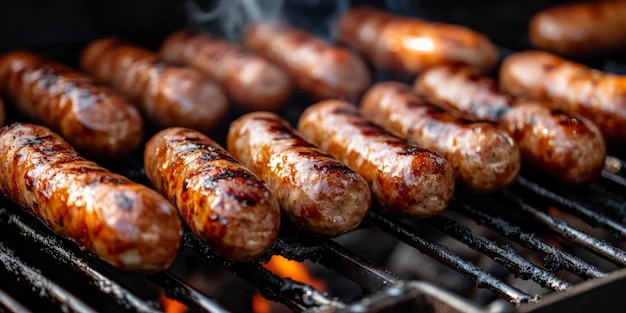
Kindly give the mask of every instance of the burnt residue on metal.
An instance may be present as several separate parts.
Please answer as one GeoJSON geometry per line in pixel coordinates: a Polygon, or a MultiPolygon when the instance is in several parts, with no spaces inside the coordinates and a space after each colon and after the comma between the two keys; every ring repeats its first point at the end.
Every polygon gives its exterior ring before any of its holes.
{"type": "Polygon", "coordinates": [[[443,232],[464,243],[479,252],[487,255],[497,262],[503,265],[517,277],[523,279],[531,279],[543,287],[555,291],[564,291],[572,288],[570,283],[549,272],[539,268],[515,252],[511,245],[502,246],[493,241],[481,236],[476,235],[466,226],[454,220],[441,216],[437,216],[425,222],[434,225],[443,232]]]}
{"type": "Polygon", "coordinates": [[[584,279],[606,277],[607,273],[596,267],[569,253],[545,243],[534,233],[524,232],[520,227],[516,226],[501,218],[490,215],[465,203],[453,200],[452,206],[456,210],[462,212],[475,220],[478,224],[487,226],[508,238],[514,240],[523,245],[546,254],[543,261],[544,266],[553,272],[566,269],[584,279]]]}
{"type": "Polygon", "coordinates": [[[527,204],[519,196],[508,190],[503,190],[503,194],[518,204],[517,208],[533,219],[538,222],[551,231],[565,239],[580,246],[584,247],[602,257],[622,267],[626,266],[626,251],[623,250],[605,241],[585,233],[568,225],[567,221],[554,218],[543,212],[527,204]]]}
{"type": "Polygon", "coordinates": [[[155,312],[156,308],[151,306],[146,302],[108,277],[104,275],[102,270],[98,268],[89,260],[75,252],[76,248],[70,248],[69,243],[56,237],[45,234],[31,223],[21,218],[17,215],[12,214],[6,209],[0,207],[0,224],[4,227],[10,227],[15,233],[23,236],[42,246],[41,250],[49,254],[53,259],[61,261],[70,266],[86,278],[90,284],[96,287],[102,292],[115,300],[120,307],[130,311],[139,312],[155,312]]]}
{"type": "Polygon", "coordinates": [[[375,210],[371,210],[366,217],[367,221],[389,233],[438,261],[446,265],[476,282],[477,286],[481,288],[486,288],[515,304],[534,302],[538,301],[538,296],[525,293],[503,282],[497,278],[451,251],[445,246],[432,241],[422,234],[415,228],[402,222],[396,218],[384,215],[379,213],[375,210]]]}
{"type": "MultiPolygon", "coordinates": [[[[626,238],[626,226],[611,219],[606,215],[598,213],[596,209],[590,209],[582,199],[578,199],[573,193],[568,193],[567,196],[561,194],[566,191],[555,192],[551,190],[558,187],[545,187],[520,175],[512,187],[514,190],[518,191],[520,195],[524,195],[528,196],[533,194],[539,196],[548,201],[552,204],[566,210],[584,220],[594,226],[601,226],[605,228],[619,239],[626,238]]],[[[614,208],[613,213],[618,214],[622,214],[622,222],[626,222],[626,215],[618,208],[614,208]]],[[[609,204],[609,196],[604,194],[602,203],[609,204]]],[[[524,197],[530,201],[533,197],[524,197]]]]}
{"type": "Polygon", "coordinates": [[[192,310],[196,310],[217,313],[225,313],[229,312],[214,300],[209,298],[173,275],[167,271],[152,274],[149,278],[158,285],[163,286],[165,296],[179,301],[187,306],[192,310]]]}

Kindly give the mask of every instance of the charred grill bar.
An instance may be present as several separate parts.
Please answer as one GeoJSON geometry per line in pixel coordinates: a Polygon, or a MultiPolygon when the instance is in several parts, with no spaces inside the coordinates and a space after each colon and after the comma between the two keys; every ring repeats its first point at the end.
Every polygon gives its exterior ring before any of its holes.
{"type": "MultiPolygon", "coordinates": [[[[41,311],[90,312],[96,311],[161,312],[161,296],[179,301],[195,312],[235,312],[230,301],[206,291],[201,283],[219,281],[212,270],[225,271],[228,280],[240,280],[244,286],[297,312],[390,312],[400,310],[412,312],[542,312],[599,310],[622,304],[621,294],[626,286],[626,244],[626,182],[624,166],[625,152],[615,148],[610,154],[601,177],[590,185],[571,189],[532,173],[523,173],[512,186],[493,195],[483,196],[457,195],[443,215],[425,220],[403,220],[384,215],[375,210],[369,213],[362,226],[347,236],[367,234],[357,240],[368,241],[374,236],[386,236],[393,240],[393,246],[406,245],[417,254],[428,257],[412,261],[415,267],[436,265],[471,282],[474,286],[461,292],[448,290],[418,273],[410,277],[400,273],[383,258],[370,258],[353,242],[342,237],[333,240],[314,237],[286,228],[262,261],[268,261],[273,254],[301,262],[309,261],[340,277],[346,288],[355,291],[347,295],[335,296],[303,282],[281,278],[258,262],[234,263],[217,257],[186,229],[178,262],[184,265],[145,277],[129,275],[113,269],[70,242],[57,237],[40,223],[4,198],[0,198],[0,311],[15,312],[41,311]],[[189,275],[183,270],[189,263],[199,274],[189,275]],[[474,298],[477,291],[488,292],[487,300],[474,298]],[[485,265],[486,258],[496,264],[497,270],[485,265]],[[460,243],[461,250],[450,242],[460,243]]],[[[513,36],[515,30],[496,29],[493,33],[503,55],[528,47],[523,39],[513,36]]],[[[138,182],[147,183],[139,158],[132,158],[121,164],[111,164],[107,166],[138,182]]],[[[623,69],[625,62],[613,59],[593,60],[597,68],[623,69]]],[[[436,20],[439,8],[428,2],[420,2],[424,9],[432,9],[431,17],[436,20]]],[[[292,121],[302,107],[296,107],[285,113],[292,121]]],[[[463,23],[466,17],[454,14],[452,22],[463,23]]],[[[372,243],[368,249],[390,250],[372,243]]],[[[474,24],[475,28],[488,33],[488,27],[474,24]]],[[[537,10],[529,3],[526,10],[537,10]]],[[[379,81],[386,76],[378,72],[379,81]]],[[[329,278],[328,285],[337,283],[329,278]]]]}

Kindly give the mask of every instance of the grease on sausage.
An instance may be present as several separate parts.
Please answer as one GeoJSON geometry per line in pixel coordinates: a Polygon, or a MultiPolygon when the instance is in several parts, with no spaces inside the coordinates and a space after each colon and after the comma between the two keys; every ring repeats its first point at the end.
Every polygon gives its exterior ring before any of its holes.
{"type": "Polygon", "coordinates": [[[509,135],[492,124],[481,122],[470,123],[427,102],[413,91],[412,86],[398,82],[382,82],[374,85],[366,93],[361,102],[361,110],[364,116],[379,125],[401,136],[412,140],[426,148],[435,150],[444,156],[454,168],[458,181],[465,191],[480,193],[490,193],[506,187],[512,183],[519,173],[521,160],[520,152],[517,145],[509,135]]]}
{"type": "Polygon", "coordinates": [[[306,140],[281,117],[271,112],[252,112],[244,115],[231,123],[227,138],[227,147],[233,156],[240,160],[267,182],[271,189],[275,191],[285,215],[297,227],[313,233],[329,236],[338,236],[355,228],[361,223],[371,204],[371,193],[368,184],[364,178],[334,157],[326,153],[306,140]]]}
{"type": "Polygon", "coordinates": [[[24,209],[37,217],[58,234],[75,241],[115,267],[127,271],[145,274],[165,270],[175,257],[181,242],[182,226],[176,210],[167,200],[154,190],[114,173],[79,155],[66,141],[46,127],[27,123],[14,123],[0,128],[0,155],[5,162],[0,163],[0,187],[3,194],[24,209]]]}
{"type": "Polygon", "coordinates": [[[367,66],[360,56],[345,48],[336,46],[303,30],[283,23],[271,21],[265,21],[251,25],[245,32],[242,40],[244,45],[257,53],[279,65],[287,71],[300,89],[317,100],[333,98],[355,101],[360,97],[371,81],[367,66]]]}
{"type": "Polygon", "coordinates": [[[252,261],[263,255],[276,239],[280,226],[280,208],[274,194],[259,177],[233,158],[229,153],[210,138],[195,130],[178,127],[172,127],[160,131],[150,138],[144,150],[144,166],[148,177],[155,188],[173,202],[194,234],[206,243],[216,254],[233,261],[252,261]]]}
{"type": "Polygon", "coordinates": [[[350,103],[336,100],[325,100],[309,106],[300,117],[297,128],[310,140],[326,152],[334,156],[364,177],[369,183],[373,198],[384,212],[404,217],[421,218],[433,216],[441,213],[446,208],[454,193],[455,175],[452,167],[441,155],[395,136],[362,117],[358,108],[350,103]]]}
{"type": "Polygon", "coordinates": [[[356,6],[343,13],[338,19],[336,25],[340,42],[362,53],[376,68],[403,75],[410,74],[417,74],[427,68],[442,64],[459,63],[473,67],[483,72],[488,72],[495,67],[499,59],[499,53],[494,44],[483,34],[459,25],[432,22],[410,17],[392,14],[369,6],[356,6]]]}
{"type": "Polygon", "coordinates": [[[109,88],[96,84],[92,78],[76,69],[27,51],[13,51],[0,56],[0,90],[14,107],[15,111],[30,122],[45,125],[61,135],[83,154],[90,157],[101,159],[114,159],[126,157],[139,148],[143,134],[143,120],[138,110],[122,96],[109,88]]]}
{"type": "Polygon", "coordinates": [[[176,126],[187,127],[207,133],[214,131],[222,122],[228,112],[228,101],[221,88],[195,70],[190,68],[174,66],[159,59],[156,53],[132,44],[126,43],[116,38],[104,38],[92,42],[84,50],[80,58],[81,67],[100,81],[109,84],[137,104],[154,127],[163,128],[176,126]]]}

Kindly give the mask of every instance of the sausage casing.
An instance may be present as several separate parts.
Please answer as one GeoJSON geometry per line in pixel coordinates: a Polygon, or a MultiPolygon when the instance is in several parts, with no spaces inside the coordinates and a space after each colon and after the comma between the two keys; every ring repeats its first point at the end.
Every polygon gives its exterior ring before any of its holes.
{"type": "Polygon", "coordinates": [[[540,11],[531,18],[528,31],[531,44],[538,49],[547,50],[562,55],[572,57],[581,57],[604,56],[613,53],[626,50],[626,7],[626,1],[618,0],[616,1],[591,1],[580,3],[565,4],[551,7],[540,11]]]}
{"type": "Polygon", "coordinates": [[[296,226],[307,231],[326,236],[337,236],[355,228],[360,224],[371,205],[371,193],[367,181],[357,173],[338,160],[302,138],[286,121],[276,114],[268,112],[252,112],[244,115],[231,123],[227,138],[227,147],[231,154],[259,175],[276,193],[285,216],[296,226]]]}
{"type": "Polygon", "coordinates": [[[245,32],[242,40],[245,46],[279,65],[287,71],[300,89],[317,100],[333,98],[354,101],[358,99],[371,82],[369,71],[365,63],[360,56],[345,48],[333,45],[305,31],[280,22],[266,21],[251,25],[245,32]]]}
{"type": "Polygon", "coordinates": [[[401,217],[421,218],[437,215],[446,208],[454,193],[455,175],[452,167],[441,155],[395,136],[362,117],[358,108],[350,103],[336,100],[325,100],[312,105],[305,109],[298,122],[298,129],[309,139],[323,150],[331,154],[363,176],[369,182],[373,200],[379,204],[381,210],[401,217]]]}
{"type": "Polygon", "coordinates": [[[118,174],[113,173],[80,155],[61,137],[44,126],[22,123],[14,123],[0,128],[0,154],[5,162],[1,162],[0,183],[3,194],[24,209],[36,216],[57,233],[82,245],[107,262],[123,270],[140,273],[150,273],[166,269],[175,257],[181,242],[182,225],[175,208],[162,196],[154,190],[118,174]]]}
{"type": "Polygon", "coordinates": [[[605,141],[598,127],[590,120],[579,115],[549,108],[546,103],[519,100],[500,89],[495,81],[480,75],[468,67],[442,66],[425,71],[416,79],[415,89],[434,104],[461,112],[475,120],[482,120],[492,122],[508,133],[519,145],[522,161],[539,169],[556,179],[567,184],[585,184],[596,178],[600,174],[606,155],[605,141]]]}
{"type": "Polygon", "coordinates": [[[457,25],[431,22],[420,19],[391,14],[368,6],[357,6],[348,10],[339,17],[336,25],[340,42],[361,52],[376,68],[402,75],[410,74],[414,75],[429,67],[443,64],[458,63],[473,67],[483,72],[488,72],[495,67],[499,59],[499,53],[494,44],[484,35],[468,28],[457,25]]]}
{"type": "Polygon", "coordinates": [[[159,54],[166,60],[191,66],[197,69],[219,84],[227,94],[232,104],[237,106],[243,112],[260,110],[277,111],[283,107],[291,94],[292,86],[289,75],[281,68],[268,60],[237,44],[225,39],[215,38],[205,33],[183,30],[171,34],[163,42],[159,54]]]}
{"type": "Polygon", "coordinates": [[[608,143],[626,143],[626,75],[612,74],[593,69],[578,63],[567,60],[547,52],[537,51],[525,51],[512,54],[503,60],[499,75],[499,81],[502,88],[515,96],[533,98],[554,108],[567,112],[575,112],[591,120],[599,127],[608,143]]]}
{"type": "Polygon", "coordinates": [[[81,153],[89,157],[104,159],[122,158],[129,155],[139,147],[143,134],[143,120],[139,111],[123,97],[109,88],[97,85],[91,77],[77,70],[36,54],[24,51],[13,51],[0,56],[0,88],[17,112],[30,122],[44,125],[59,133],[81,153]]]}
{"type": "Polygon", "coordinates": [[[81,56],[81,67],[97,79],[110,85],[137,104],[154,127],[163,128],[176,126],[187,127],[207,133],[214,131],[226,116],[228,109],[228,100],[220,87],[194,69],[183,67],[174,66],[159,59],[156,53],[122,41],[116,38],[103,38],[90,43],[84,50],[81,56]]]}
{"type": "Polygon", "coordinates": [[[414,141],[424,147],[438,152],[446,158],[455,170],[458,182],[466,191],[480,193],[490,193],[510,185],[518,175],[521,164],[521,156],[517,145],[509,135],[492,124],[481,122],[470,123],[427,102],[413,91],[412,86],[398,82],[382,82],[374,85],[367,91],[361,102],[361,110],[364,116],[379,125],[401,136],[414,141]]]}
{"type": "Polygon", "coordinates": [[[178,127],[172,127],[160,131],[150,138],[144,150],[144,166],[148,177],[153,186],[174,203],[183,218],[194,234],[204,241],[216,254],[233,261],[251,261],[260,257],[273,244],[280,228],[280,208],[275,196],[260,178],[233,158],[229,153],[210,138],[195,130],[178,127]]]}

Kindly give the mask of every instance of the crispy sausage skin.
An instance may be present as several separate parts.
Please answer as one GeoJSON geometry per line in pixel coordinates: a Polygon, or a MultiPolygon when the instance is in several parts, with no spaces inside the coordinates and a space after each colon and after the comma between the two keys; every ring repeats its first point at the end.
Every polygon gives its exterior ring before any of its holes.
{"type": "Polygon", "coordinates": [[[540,169],[557,180],[570,185],[580,185],[590,182],[601,173],[606,155],[606,146],[605,141],[598,127],[590,120],[579,115],[549,108],[547,104],[533,101],[519,100],[500,89],[495,81],[480,75],[470,68],[455,66],[443,66],[427,70],[416,79],[415,86],[416,91],[424,96],[434,104],[461,112],[473,119],[492,122],[504,130],[518,143],[522,156],[522,161],[540,169]]]}
{"type": "Polygon", "coordinates": [[[529,38],[533,46],[539,49],[546,50],[562,55],[572,57],[583,57],[600,56],[626,50],[626,1],[620,0],[616,1],[590,1],[582,3],[568,4],[554,6],[539,12],[532,17],[529,23],[529,38]]]}
{"type": "Polygon", "coordinates": [[[156,53],[131,44],[126,43],[116,38],[104,38],[92,42],[84,50],[80,59],[81,67],[100,81],[111,85],[137,104],[154,127],[162,129],[175,126],[188,127],[202,132],[209,133],[216,129],[227,114],[228,108],[228,101],[222,89],[194,69],[174,66],[159,59],[156,53]]]}
{"type": "Polygon", "coordinates": [[[39,55],[24,51],[13,51],[0,56],[0,90],[14,107],[16,112],[31,122],[44,125],[59,133],[81,153],[89,157],[101,159],[114,159],[126,157],[139,148],[143,134],[143,120],[139,111],[123,97],[109,88],[97,85],[91,77],[75,69],[39,55]]]}
{"type": "Polygon", "coordinates": [[[401,75],[414,75],[429,67],[444,64],[457,63],[469,65],[483,72],[488,72],[495,67],[499,59],[499,53],[494,44],[485,36],[473,30],[457,25],[431,22],[420,19],[391,14],[369,6],[357,6],[348,10],[339,17],[336,26],[340,42],[360,52],[377,68],[401,75]]]}
{"type": "Polygon", "coordinates": [[[513,54],[504,59],[499,74],[499,81],[502,88],[515,96],[526,97],[538,100],[550,105],[554,108],[567,112],[575,112],[590,119],[599,127],[608,143],[626,143],[626,76],[608,73],[592,69],[584,65],[567,60],[547,52],[537,51],[525,51],[513,54]]]}
{"type": "Polygon", "coordinates": [[[247,113],[231,123],[227,138],[227,147],[233,156],[238,159],[264,179],[271,189],[275,191],[284,214],[292,223],[301,229],[320,235],[331,236],[338,236],[355,228],[360,224],[371,205],[371,194],[367,180],[338,160],[307,141],[281,117],[272,112],[259,112],[247,113]]]}
{"type": "Polygon", "coordinates": [[[139,273],[150,273],[166,269],[175,257],[181,242],[182,226],[176,210],[167,200],[154,190],[120,175],[111,172],[78,154],[69,143],[46,127],[27,123],[13,123],[0,128],[0,154],[5,162],[0,163],[0,187],[4,195],[24,209],[36,216],[57,233],[78,243],[119,269],[139,273]]]}
{"type": "Polygon", "coordinates": [[[194,234],[206,243],[216,254],[233,261],[241,262],[255,260],[264,254],[276,239],[280,226],[280,208],[274,194],[259,177],[233,158],[229,153],[210,138],[195,130],[178,127],[172,127],[160,131],[150,138],[144,150],[144,165],[148,178],[155,188],[173,202],[194,234]]]}
{"type": "Polygon", "coordinates": [[[217,38],[205,33],[196,32],[188,30],[182,30],[169,35],[162,44],[160,54],[164,59],[173,62],[186,64],[197,69],[219,84],[227,94],[232,103],[244,112],[263,110],[278,112],[286,103],[291,94],[292,86],[289,75],[279,66],[243,47],[226,39],[217,38]]]}
{"type": "Polygon", "coordinates": [[[478,122],[470,123],[427,102],[413,91],[412,86],[398,82],[382,82],[374,85],[366,93],[361,102],[361,110],[364,116],[379,125],[426,148],[434,150],[443,155],[455,169],[457,180],[466,192],[479,193],[490,193],[510,185],[518,175],[521,165],[521,157],[517,144],[507,133],[490,123],[478,122]]]}
{"type": "Polygon", "coordinates": [[[244,45],[264,57],[276,63],[287,71],[300,89],[315,99],[319,100],[332,98],[356,101],[370,84],[371,80],[367,66],[360,56],[345,48],[336,46],[305,31],[280,22],[266,21],[253,24],[245,31],[242,41],[244,45]]]}
{"type": "Polygon", "coordinates": [[[441,213],[446,208],[454,193],[455,183],[455,175],[452,166],[439,154],[393,135],[363,117],[357,107],[347,102],[336,100],[325,100],[309,106],[301,115],[298,124],[298,129],[315,144],[328,153],[334,156],[364,177],[370,185],[373,200],[378,203],[382,211],[402,217],[421,218],[433,216],[441,213]]]}

